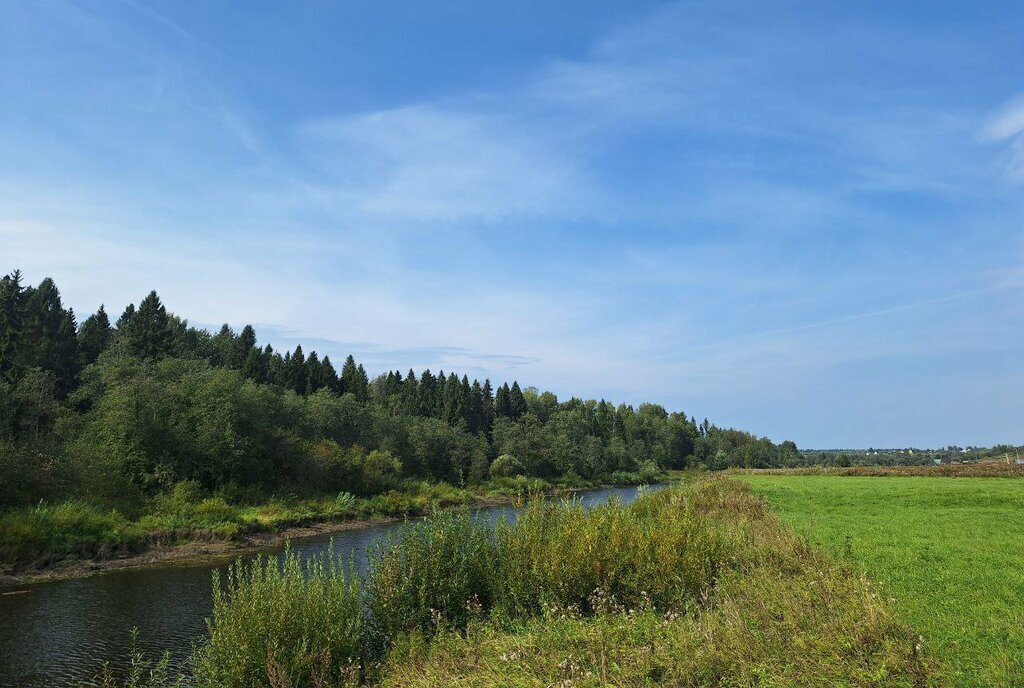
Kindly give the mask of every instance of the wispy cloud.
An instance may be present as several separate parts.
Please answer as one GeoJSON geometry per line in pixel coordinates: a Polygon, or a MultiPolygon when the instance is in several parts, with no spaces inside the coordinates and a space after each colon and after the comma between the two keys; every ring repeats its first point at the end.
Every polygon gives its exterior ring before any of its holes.
{"type": "Polygon", "coordinates": [[[579,217],[590,214],[597,202],[584,173],[575,160],[560,154],[557,142],[546,142],[544,131],[526,131],[522,121],[511,117],[421,105],[357,115],[326,118],[303,124],[300,131],[305,147],[319,161],[321,171],[334,178],[342,177],[351,183],[346,188],[365,213],[422,221],[474,218],[497,220],[512,216],[579,217]]]}

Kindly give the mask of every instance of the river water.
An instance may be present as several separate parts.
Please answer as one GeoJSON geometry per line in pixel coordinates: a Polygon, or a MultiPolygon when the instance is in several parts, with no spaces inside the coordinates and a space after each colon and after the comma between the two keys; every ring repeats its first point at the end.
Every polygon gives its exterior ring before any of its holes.
{"type": "MultiPolygon", "coordinates": [[[[117,571],[91,577],[25,586],[0,594],[0,688],[42,688],[89,685],[106,661],[116,668],[125,664],[131,644],[130,629],[139,629],[138,647],[152,657],[169,650],[176,664],[188,656],[193,644],[205,636],[205,621],[211,610],[211,572],[226,565],[205,563],[117,571]]],[[[403,524],[393,523],[291,541],[292,550],[305,556],[333,549],[344,555],[352,554],[357,572],[366,570],[366,548],[403,524]]],[[[614,497],[627,504],[637,497],[637,487],[592,490],[576,496],[586,506],[604,503],[614,497]]],[[[514,520],[517,509],[509,505],[475,510],[475,516],[493,522],[501,518],[514,520]]],[[[282,551],[283,544],[260,551],[272,554],[282,551]]]]}

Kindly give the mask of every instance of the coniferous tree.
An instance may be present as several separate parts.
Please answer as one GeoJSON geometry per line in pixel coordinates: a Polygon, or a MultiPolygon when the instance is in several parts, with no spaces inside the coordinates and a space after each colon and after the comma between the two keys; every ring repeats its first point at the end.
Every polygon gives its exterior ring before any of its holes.
{"type": "Polygon", "coordinates": [[[495,415],[495,401],[493,395],[492,386],[489,379],[485,379],[482,391],[481,399],[482,409],[482,428],[489,436],[493,427],[495,415]]]}
{"type": "Polygon", "coordinates": [[[287,359],[284,373],[285,377],[286,387],[301,395],[306,394],[308,381],[306,367],[306,360],[301,345],[297,345],[295,350],[289,359],[287,359]]]}
{"type": "Polygon", "coordinates": [[[310,353],[306,363],[305,369],[306,381],[306,392],[313,393],[326,386],[323,377],[322,365],[315,350],[310,353]]]}
{"type": "Polygon", "coordinates": [[[402,413],[409,415],[418,415],[419,411],[418,398],[418,382],[416,377],[414,371],[410,368],[402,384],[402,413]]]}
{"type": "Polygon", "coordinates": [[[369,384],[369,378],[362,364],[357,365],[356,386],[355,394],[357,399],[362,402],[366,402],[368,398],[369,384]]]}
{"type": "Polygon", "coordinates": [[[340,383],[338,375],[331,362],[329,356],[325,356],[321,364],[321,373],[324,385],[330,392],[338,393],[340,389],[340,383]]]}
{"type": "Polygon", "coordinates": [[[174,346],[173,325],[156,291],[151,291],[135,310],[133,306],[129,306],[118,322],[118,334],[123,337],[129,351],[142,358],[154,359],[172,354],[174,346]]]}
{"type": "Polygon", "coordinates": [[[115,324],[115,329],[121,332],[125,331],[136,313],[135,304],[128,304],[115,324]]]}
{"type": "Polygon", "coordinates": [[[435,404],[434,395],[435,379],[429,369],[425,369],[421,375],[418,387],[418,415],[428,417],[433,415],[435,404]]]}
{"type": "Polygon", "coordinates": [[[231,329],[229,325],[225,323],[214,337],[212,343],[213,345],[210,358],[211,364],[215,366],[235,367],[236,342],[234,333],[231,329]]]}
{"type": "Polygon", "coordinates": [[[234,356],[235,365],[233,367],[242,367],[247,359],[249,354],[256,346],[256,335],[253,326],[246,324],[236,339],[236,352],[234,356]]]}
{"type": "Polygon", "coordinates": [[[19,356],[26,367],[34,367],[51,372],[55,376],[57,397],[63,397],[71,390],[78,369],[77,328],[73,313],[63,308],[59,292],[51,278],[45,278],[36,289],[29,291],[22,336],[31,342],[31,346],[25,346],[19,356]]]}
{"type": "Polygon", "coordinates": [[[495,416],[502,418],[506,418],[511,417],[511,410],[509,397],[510,391],[507,381],[497,391],[494,402],[495,416]]]}
{"type": "Polygon", "coordinates": [[[20,341],[24,334],[24,324],[26,304],[25,290],[21,283],[21,272],[16,270],[0,279],[0,379],[13,379],[19,366],[18,360],[20,341]]]}
{"type": "Polygon", "coordinates": [[[79,364],[84,367],[94,362],[109,344],[113,330],[110,324],[109,319],[103,305],[101,305],[98,310],[84,321],[79,329],[78,338],[79,364]]]}
{"type": "Polygon", "coordinates": [[[475,378],[469,391],[469,399],[468,424],[471,433],[476,434],[485,429],[483,401],[483,389],[478,381],[475,378]]]}
{"type": "Polygon", "coordinates": [[[528,409],[527,403],[518,383],[514,381],[508,396],[509,402],[509,410],[510,416],[514,419],[520,418],[528,409]]]}
{"type": "Polygon", "coordinates": [[[340,374],[342,393],[351,393],[356,394],[356,390],[358,386],[358,379],[359,375],[357,366],[353,355],[349,354],[344,363],[340,374]]]}

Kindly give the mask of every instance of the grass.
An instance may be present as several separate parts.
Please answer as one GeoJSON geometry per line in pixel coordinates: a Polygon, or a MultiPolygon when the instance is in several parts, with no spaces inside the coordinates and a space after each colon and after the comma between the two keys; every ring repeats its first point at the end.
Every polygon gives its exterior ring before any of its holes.
{"type": "MultiPolygon", "coordinates": [[[[913,631],[895,617],[873,583],[853,569],[809,547],[741,482],[716,478],[643,495],[628,506],[616,502],[590,509],[533,502],[515,523],[490,529],[462,514],[443,514],[409,527],[388,546],[374,553],[366,581],[355,581],[338,562],[319,559],[305,566],[290,555],[235,567],[224,590],[219,581],[208,641],[197,649],[191,675],[174,679],[201,688],[368,685],[419,688],[449,686],[820,686],[935,686],[930,662],[913,631]]],[[[169,685],[173,677],[158,670],[127,684],[135,688],[169,685]]]]}
{"type": "Polygon", "coordinates": [[[1024,519],[1024,482],[1010,478],[902,477],[858,477],[827,475],[753,475],[742,478],[767,497],[786,521],[820,547],[859,566],[894,599],[895,611],[923,634],[927,645],[941,661],[947,681],[954,686],[1024,686],[1024,519]]]}

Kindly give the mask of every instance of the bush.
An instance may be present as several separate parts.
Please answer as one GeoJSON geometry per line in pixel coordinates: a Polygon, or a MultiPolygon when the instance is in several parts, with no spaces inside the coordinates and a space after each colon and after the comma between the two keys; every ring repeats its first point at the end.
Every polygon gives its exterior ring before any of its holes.
{"type": "Polygon", "coordinates": [[[350,568],[347,572],[339,559],[321,554],[303,563],[295,553],[287,550],[281,558],[258,557],[250,563],[238,562],[230,567],[223,581],[215,571],[213,581],[213,613],[208,623],[210,638],[195,656],[195,685],[199,688],[248,688],[255,686],[355,685],[360,679],[364,642],[359,586],[350,568]]]}
{"type": "Polygon", "coordinates": [[[367,455],[362,466],[362,485],[364,494],[379,494],[397,486],[401,477],[401,462],[386,450],[374,450],[367,455]]]}
{"type": "Polygon", "coordinates": [[[518,475],[525,475],[525,469],[521,462],[514,456],[510,454],[502,454],[496,458],[490,467],[489,472],[492,477],[510,477],[518,475]]]}

